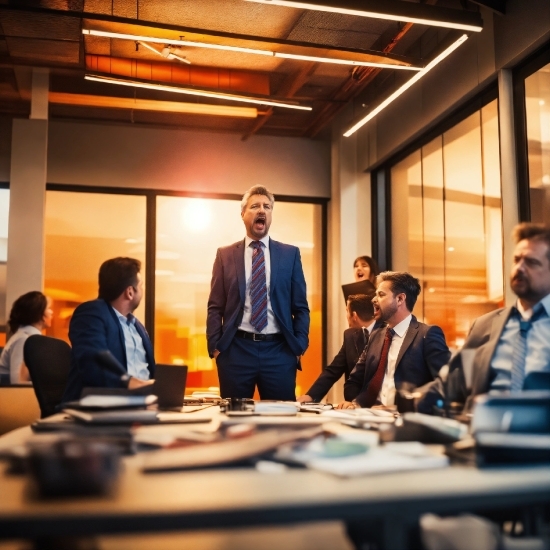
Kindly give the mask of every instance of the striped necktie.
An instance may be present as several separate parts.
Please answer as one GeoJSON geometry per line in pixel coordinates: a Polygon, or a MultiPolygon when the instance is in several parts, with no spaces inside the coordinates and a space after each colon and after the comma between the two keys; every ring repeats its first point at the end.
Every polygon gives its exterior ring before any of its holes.
{"type": "Polygon", "coordinates": [[[393,329],[388,327],[386,331],[379,361],[377,369],[368,386],[365,392],[365,407],[371,407],[376,404],[382,385],[386,371],[388,359],[388,354],[392,339],[395,333],[393,329]]]}
{"type": "Polygon", "coordinates": [[[514,314],[519,320],[520,327],[513,346],[511,378],[511,392],[517,392],[522,390],[525,377],[525,362],[527,354],[527,339],[528,333],[534,322],[541,318],[545,312],[545,308],[540,303],[529,320],[524,320],[519,311],[515,309],[514,314]]]}
{"type": "Polygon", "coordinates": [[[251,324],[259,334],[267,327],[267,292],[265,266],[265,258],[261,241],[252,241],[250,245],[253,249],[252,262],[252,269],[250,289],[251,309],[251,324]]]}

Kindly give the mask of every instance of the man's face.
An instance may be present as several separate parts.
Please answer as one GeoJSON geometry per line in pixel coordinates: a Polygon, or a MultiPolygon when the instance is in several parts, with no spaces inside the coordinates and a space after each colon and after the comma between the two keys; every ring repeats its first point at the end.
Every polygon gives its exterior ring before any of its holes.
{"type": "Polygon", "coordinates": [[[247,236],[252,239],[257,240],[264,238],[268,233],[272,219],[272,206],[267,196],[255,194],[249,197],[247,204],[241,215],[246,228],[247,236]]]}
{"type": "Polygon", "coordinates": [[[134,291],[131,301],[131,311],[135,311],[139,305],[143,296],[144,292],[144,285],[143,280],[139,272],[137,275],[137,283],[135,287],[132,287],[134,291]]]}
{"type": "Polygon", "coordinates": [[[535,304],[550,293],[550,261],[548,257],[549,247],[544,241],[532,240],[524,239],[517,244],[514,252],[511,275],[511,287],[514,293],[521,299],[525,300],[531,305],[535,304]]]}
{"type": "Polygon", "coordinates": [[[399,304],[403,295],[394,295],[392,291],[391,284],[389,281],[383,281],[378,285],[375,296],[372,301],[374,308],[374,317],[377,321],[388,322],[398,310],[399,304]]]}

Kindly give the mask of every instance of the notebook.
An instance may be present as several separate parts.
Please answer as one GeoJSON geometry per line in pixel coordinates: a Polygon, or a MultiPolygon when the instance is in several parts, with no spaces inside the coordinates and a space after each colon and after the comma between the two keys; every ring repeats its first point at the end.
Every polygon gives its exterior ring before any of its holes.
{"type": "Polygon", "coordinates": [[[159,409],[164,410],[180,410],[183,406],[188,367],[184,365],[175,365],[157,364],[155,371],[155,381],[151,388],[151,393],[157,395],[159,409]]]}

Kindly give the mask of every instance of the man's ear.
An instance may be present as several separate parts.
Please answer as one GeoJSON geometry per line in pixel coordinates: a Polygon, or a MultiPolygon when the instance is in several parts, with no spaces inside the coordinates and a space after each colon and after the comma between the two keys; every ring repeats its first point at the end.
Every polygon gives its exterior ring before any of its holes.
{"type": "Polygon", "coordinates": [[[134,287],[130,285],[130,286],[127,287],[124,292],[124,298],[127,299],[132,299],[134,295],[135,291],[134,287]]]}

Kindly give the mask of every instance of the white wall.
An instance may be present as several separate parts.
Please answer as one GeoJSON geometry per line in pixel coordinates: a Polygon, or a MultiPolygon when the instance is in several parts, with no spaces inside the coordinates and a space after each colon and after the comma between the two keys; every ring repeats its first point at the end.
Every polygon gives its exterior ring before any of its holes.
{"type": "Polygon", "coordinates": [[[139,127],[135,126],[51,120],[49,137],[48,182],[55,183],[119,187],[148,188],[181,191],[242,194],[250,185],[262,183],[276,194],[315,197],[330,197],[330,144],[308,139],[255,136],[243,142],[238,135],[195,132],[175,129],[139,127]]]}

